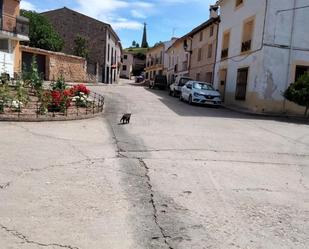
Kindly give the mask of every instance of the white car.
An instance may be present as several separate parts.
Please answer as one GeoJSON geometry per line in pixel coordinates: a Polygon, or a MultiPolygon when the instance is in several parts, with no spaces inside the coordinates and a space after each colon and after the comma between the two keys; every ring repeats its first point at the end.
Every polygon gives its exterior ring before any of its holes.
{"type": "Polygon", "coordinates": [[[189,81],[194,80],[188,77],[177,77],[174,83],[170,85],[169,95],[175,97],[176,97],[180,96],[181,90],[182,87],[189,81]]]}
{"type": "Polygon", "coordinates": [[[216,90],[215,90],[211,84],[205,82],[195,81],[188,81],[181,89],[180,99],[181,101],[183,100],[188,101],[189,104],[197,103],[198,104],[205,104],[218,106],[222,104],[220,93],[216,90]]]}

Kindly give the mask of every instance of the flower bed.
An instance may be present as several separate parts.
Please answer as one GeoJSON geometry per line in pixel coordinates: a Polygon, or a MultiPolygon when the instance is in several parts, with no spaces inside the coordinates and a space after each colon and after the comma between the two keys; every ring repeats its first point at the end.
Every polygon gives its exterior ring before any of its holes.
{"type": "Polygon", "coordinates": [[[48,86],[43,87],[43,82],[38,75],[35,65],[32,65],[32,71],[28,74],[29,76],[19,80],[12,81],[8,81],[5,77],[1,77],[0,82],[0,120],[40,121],[49,120],[67,120],[87,118],[103,111],[104,101],[104,97],[96,93],[92,92],[83,84],[74,85],[70,87],[66,85],[64,78],[60,76],[56,82],[53,82],[48,86]]]}

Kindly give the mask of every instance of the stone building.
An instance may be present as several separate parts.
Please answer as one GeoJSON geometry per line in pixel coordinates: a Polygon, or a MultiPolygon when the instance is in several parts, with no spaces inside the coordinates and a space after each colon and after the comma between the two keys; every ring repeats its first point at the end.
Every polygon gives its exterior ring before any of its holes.
{"type": "Polygon", "coordinates": [[[28,19],[23,17],[19,16],[20,12],[20,0],[1,0],[0,3],[1,17],[0,40],[0,74],[5,73],[12,77],[21,72],[20,46],[19,41],[29,41],[28,32],[29,34],[29,23],[28,19]]]}
{"type": "Polygon", "coordinates": [[[276,113],[303,114],[305,109],[284,99],[283,93],[288,87],[293,82],[302,74],[309,71],[309,36],[308,27],[309,23],[308,6],[308,0],[221,0],[217,3],[220,7],[220,24],[218,37],[217,62],[215,72],[215,85],[221,92],[226,104],[261,113],[276,113]]]}
{"type": "Polygon", "coordinates": [[[109,24],[105,23],[64,7],[64,8],[49,11],[42,13],[51,22],[55,29],[65,41],[63,52],[67,54],[74,54],[74,49],[75,45],[74,41],[77,35],[79,35],[86,38],[88,44],[89,52],[87,60],[87,72],[90,74],[95,76],[98,82],[111,83],[117,82],[120,74],[121,59],[122,47],[118,36],[109,24]]]}
{"type": "Polygon", "coordinates": [[[57,52],[50,51],[42,49],[20,45],[20,49],[22,61],[22,65],[23,71],[28,71],[31,66],[33,55],[38,63],[38,71],[44,75],[44,80],[50,81],[55,80],[61,75],[69,82],[92,82],[94,79],[89,78],[86,70],[87,66],[86,59],[84,58],[57,52]]]}
{"type": "Polygon", "coordinates": [[[140,52],[137,52],[133,49],[128,49],[124,50],[122,60],[122,67],[120,76],[127,79],[131,79],[131,76],[137,76],[141,75],[144,71],[146,64],[146,55],[140,52]]]}

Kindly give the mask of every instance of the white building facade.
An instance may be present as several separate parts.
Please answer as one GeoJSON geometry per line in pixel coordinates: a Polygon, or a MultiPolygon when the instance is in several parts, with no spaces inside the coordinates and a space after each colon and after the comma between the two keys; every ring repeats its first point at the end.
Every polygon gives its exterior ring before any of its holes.
{"type": "Polygon", "coordinates": [[[130,79],[131,79],[132,73],[133,72],[134,56],[132,53],[127,52],[123,52],[122,63],[122,65],[120,75],[121,78],[130,79]]]}
{"type": "Polygon", "coordinates": [[[285,100],[283,94],[290,84],[306,71],[309,71],[309,13],[308,0],[221,0],[217,3],[220,7],[221,22],[219,27],[217,57],[215,72],[215,85],[220,91],[226,104],[262,113],[274,113],[303,114],[304,108],[285,100]]]}
{"type": "Polygon", "coordinates": [[[122,48],[119,37],[117,35],[112,29],[111,27],[107,29],[106,34],[106,62],[104,73],[104,83],[111,84],[120,82],[119,81],[121,68],[122,48]]]}

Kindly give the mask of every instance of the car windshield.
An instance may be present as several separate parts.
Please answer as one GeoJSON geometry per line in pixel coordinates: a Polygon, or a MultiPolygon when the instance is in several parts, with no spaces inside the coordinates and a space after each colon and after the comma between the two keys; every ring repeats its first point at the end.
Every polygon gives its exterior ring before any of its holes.
{"type": "Polygon", "coordinates": [[[193,87],[196,89],[205,90],[213,90],[215,89],[211,86],[213,85],[202,83],[194,83],[193,87]]]}
{"type": "Polygon", "coordinates": [[[182,78],[181,80],[180,78],[179,84],[180,86],[184,86],[187,82],[191,80],[190,78],[182,78]]]}

